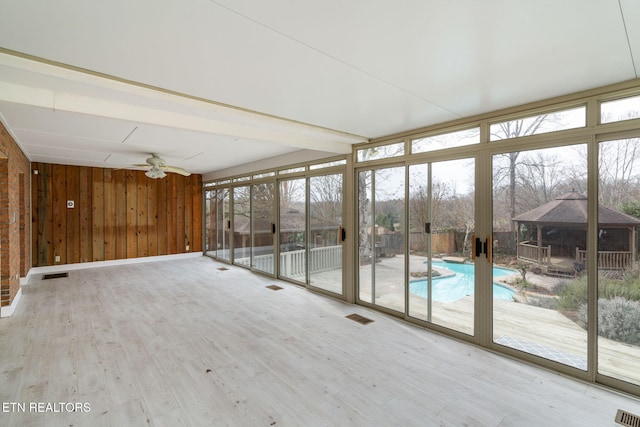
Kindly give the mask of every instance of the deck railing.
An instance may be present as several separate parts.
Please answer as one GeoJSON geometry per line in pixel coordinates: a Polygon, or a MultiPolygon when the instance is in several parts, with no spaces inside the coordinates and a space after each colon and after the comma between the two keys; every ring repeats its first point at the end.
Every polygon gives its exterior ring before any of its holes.
{"type": "MultiPolygon", "coordinates": [[[[630,267],[633,263],[633,257],[631,252],[625,251],[598,251],[598,269],[603,270],[622,270],[630,267]]],[[[587,251],[576,248],[576,262],[581,264],[586,265],[587,255],[587,251]]]]}
{"type": "MultiPolygon", "coordinates": [[[[309,249],[309,273],[315,273],[342,268],[342,245],[313,248],[309,249]]],[[[280,253],[280,275],[286,277],[297,277],[305,275],[305,249],[290,251],[280,253]]],[[[264,272],[273,274],[273,264],[274,254],[266,254],[253,257],[253,268],[264,272]]],[[[251,266],[251,257],[244,258],[237,258],[233,261],[238,265],[251,266]]]]}
{"type": "Polygon", "coordinates": [[[531,244],[527,241],[518,243],[517,257],[519,258],[538,263],[549,264],[551,260],[551,246],[544,246],[540,247],[536,245],[531,244]]]}

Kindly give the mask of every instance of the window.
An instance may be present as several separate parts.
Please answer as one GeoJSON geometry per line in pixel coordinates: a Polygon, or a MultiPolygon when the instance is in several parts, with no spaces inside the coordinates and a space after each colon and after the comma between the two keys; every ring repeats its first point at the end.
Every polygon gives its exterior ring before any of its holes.
{"type": "Polygon", "coordinates": [[[294,167],[296,168],[292,168],[278,171],[278,174],[281,175],[287,174],[300,172],[304,172],[305,171],[305,167],[294,167]]]}
{"type": "Polygon", "coordinates": [[[347,160],[343,159],[341,160],[335,161],[318,164],[312,165],[310,166],[310,170],[313,170],[325,168],[342,165],[346,165],[346,161],[347,160]]]}
{"type": "Polygon", "coordinates": [[[639,118],[640,118],[640,95],[611,101],[603,102],[600,109],[601,123],[608,123],[639,118]]]}
{"type": "Polygon", "coordinates": [[[405,154],[404,146],[404,142],[400,142],[391,144],[365,148],[357,150],[357,161],[361,162],[394,157],[401,156],[405,154]]]}
{"type": "Polygon", "coordinates": [[[480,135],[479,128],[474,128],[432,136],[429,136],[412,140],[411,145],[411,153],[419,153],[433,151],[441,149],[476,144],[480,142],[480,135]]]}
{"type": "Polygon", "coordinates": [[[539,134],[582,127],[586,126],[586,107],[583,106],[575,108],[561,111],[546,113],[534,116],[492,124],[490,127],[490,141],[502,140],[539,134]]]}

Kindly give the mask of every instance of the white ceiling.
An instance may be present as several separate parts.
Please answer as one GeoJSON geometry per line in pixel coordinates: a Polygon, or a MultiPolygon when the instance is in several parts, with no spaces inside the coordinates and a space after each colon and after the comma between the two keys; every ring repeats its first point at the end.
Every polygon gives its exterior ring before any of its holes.
{"type": "Polygon", "coordinates": [[[639,77],[640,65],[640,3],[636,0],[489,0],[481,1],[401,0],[392,2],[379,0],[268,1],[250,0],[116,0],[92,3],[82,0],[0,0],[0,118],[33,161],[106,167],[122,167],[142,161],[151,152],[159,152],[170,164],[211,176],[249,162],[253,166],[298,158],[317,158],[350,152],[351,145],[381,136],[639,77]]]}

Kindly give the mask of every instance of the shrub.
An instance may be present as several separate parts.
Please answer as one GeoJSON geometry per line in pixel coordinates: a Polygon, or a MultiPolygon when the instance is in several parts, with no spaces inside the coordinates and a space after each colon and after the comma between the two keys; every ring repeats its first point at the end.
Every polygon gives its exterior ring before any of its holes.
{"type": "Polygon", "coordinates": [[[579,310],[582,305],[586,305],[587,301],[587,278],[585,276],[569,281],[564,281],[555,286],[553,292],[558,295],[557,305],[559,310],[574,311],[579,310]]]}
{"type": "MultiPolygon", "coordinates": [[[[604,277],[598,277],[598,289],[599,297],[610,300],[617,297],[621,297],[629,301],[640,301],[640,273],[636,270],[630,270],[625,273],[621,280],[604,277]]],[[[562,310],[572,311],[579,310],[583,304],[587,304],[587,276],[583,276],[570,281],[564,281],[555,286],[553,291],[558,297],[558,308],[562,310]]]]}
{"type": "MultiPolygon", "coordinates": [[[[603,337],[633,345],[640,345],[640,301],[630,301],[622,297],[615,297],[611,299],[600,298],[598,301],[598,334],[603,337]]],[[[580,319],[585,325],[587,318],[587,307],[585,303],[580,309],[580,319]]]]}

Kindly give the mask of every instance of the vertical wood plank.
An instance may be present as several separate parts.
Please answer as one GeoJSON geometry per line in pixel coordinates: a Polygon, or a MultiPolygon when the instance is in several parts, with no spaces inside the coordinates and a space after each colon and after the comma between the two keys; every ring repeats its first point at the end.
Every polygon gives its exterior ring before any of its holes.
{"type": "Polygon", "coordinates": [[[127,259],[127,203],[126,180],[127,171],[123,169],[113,171],[113,178],[115,190],[115,200],[114,204],[115,212],[115,259],[127,259]]]}
{"type": "Polygon", "coordinates": [[[66,198],[65,202],[73,202],[74,206],[73,209],[66,205],[66,227],[67,231],[66,254],[66,263],[78,263],[81,261],[80,256],[80,208],[83,202],[80,200],[79,173],[79,168],[74,166],[66,166],[66,198]]]}
{"type": "Polygon", "coordinates": [[[158,206],[157,211],[158,247],[158,255],[164,255],[168,254],[168,228],[167,223],[168,201],[167,190],[168,192],[168,179],[162,179],[157,182],[157,204],[158,206]]]}
{"type": "Polygon", "coordinates": [[[192,231],[193,233],[193,188],[191,175],[188,177],[183,177],[184,187],[184,232],[185,240],[183,249],[187,252],[193,251],[192,231]],[[185,250],[188,245],[189,250],[185,250]]]}
{"type": "Polygon", "coordinates": [[[104,169],[104,182],[103,186],[104,190],[104,256],[105,260],[115,260],[116,244],[115,223],[116,219],[115,198],[115,186],[113,180],[113,169],[104,169]]]}
{"type": "Polygon", "coordinates": [[[176,228],[173,229],[176,236],[176,253],[185,253],[185,181],[185,177],[175,174],[171,174],[176,177],[177,196],[175,212],[176,214],[176,228]]]}
{"type": "Polygon", "coordinates": [[[92,198],[93,202],[92,211],[92,226],[93,234],[92,238],[93,244],[93,261],[103,261],[105,253],[104,252],[104,169],[100,168],[92,168],[92,198]]]}
{"type": "Polygon", "coordinates": [[[59,264],[66,264],[66,244],[67,240],[66,219],[66,167],[62,165],[54,165],[53,168],[53,212],[53,224],[54,222],[53,236],[54,264],[55,262],[55,257],[59,257],[59,264]]]}
{"type": "Polygon", "coordinates": [[[192,213],[193,211],[192,228],[192,252],[200,252],[204,249],[202,247],[203,235],[203,217],[202,213],[203,207],[203,192],[201,175],[191,175],[193,186],[193,206],[192,213]]]}
{"type": "Polygon", "coordinates": [[[147,220],[148,242],[148,247],[147,252],[148,256],[154,256],[158,255],[158,227],[157,223],[158,215],[158,206],[157,185],[160,180],[148,179],[147,182],[147,220]]]}
{"type": "Polygon", "coordinates": [[[88,262],[93,261],[93,241],[92,218],[93,203],[92,194],[92,172],[90,167],[79,167],[79,201],[80,223],[80,262],[88,262]]]}
{"type": "Polygon", "coordinates": [[[176,211],[177,207],[177,193],[176,174],[171,173],[165,178],[167,181],[167,236],[167,254],[177,254],[177,215],[176,211]]]}
{"type": "Polygon", "coordinates": [[[127,245],[126,258],[134,258],[138,256],[137,233],[137,176],[136,171],[132,171],[128,170],[125,177],[126,193],[126,237],[127,245]]]}
{"type": "Polygon", "coordinates": [[[145,174],[140,171],[136,171],[137,183],[137,257],[144,257],[148,256],[148,221],[147,217],[148,211],[147,209],[148,205],[148,194],[147,181],[151,181],[151,179],[147,178],[145,174]]]}
{"type": "Polygon", "coordinates": [[[39,169],[39,163],[32,163],[31,168],[32,172],[31,197],[33,207],[32,212],[31,257],[33,266],[42,266],[40,258],[40,249],[43,245],[42,238],[43,234],[41,228],[41,222],[42,218],[39,211],[41,207],[40,193],[43,191],[42,186],[42,176],[39,169]]]}
{"type": "Polygon", "coordinates": [[[53,233],[54,227],[53,202],[53,165],[46,164],[42,166],[45,171],[45,194],[44,199],[46,216],[43,220],[44,226],[44,237],[43,242],[46,246],[43,250],[45,257],[45,265],[54,265],[54,237],[53,233]]]}

